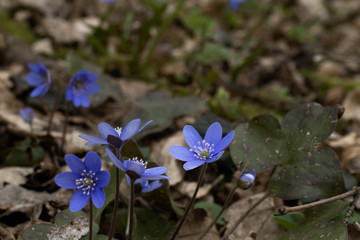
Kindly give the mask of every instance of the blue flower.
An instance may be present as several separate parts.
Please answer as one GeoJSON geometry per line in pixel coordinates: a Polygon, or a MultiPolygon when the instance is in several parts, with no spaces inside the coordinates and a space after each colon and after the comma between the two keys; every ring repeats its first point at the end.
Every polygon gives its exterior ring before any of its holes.
{"type": "Polygon", "coordinates": [[[90,100],[88,95],[91,94],[95,94],[99,92],[100,90],[100,86],[95,82],[97,78],[97,74],[89,73],[88,73],[84,70],[82,70],[74,75],[72,79],[70,81],[67,88],[66,93],[66,99],[69,101],[73,101],[74,106],[77,107],[81,106],[85,107],[89,107],[90,105],[90,100]]]}
{"type": "Polygon", "coordinates": [[[29,107],[26,107],[19,110],[21,118],[26,122],[31,123],[32,123],[34,118],[34,114],[33,110],[29,107]]]}
{"type": "Polygon", "coordinates": [[[35,87],[35,89],[31,92],[30,96],[32,97],[43,96],[48,90],[51,84],[51,78],[50,73],[39,61],[38,65],[33,64],[29,62],[28,66],[31,70],[31,72],[27,74],[26,79],[27,83],[30,85],[35,87]]]}
{"type": "Polygon", "coordinates": [[[172,146],[168,149],[172,155],[179,160],[187,162],[182,166],[186,170],[190,170],[202,165],[206,162],[210,163],[215,161],[219,159],[222,155],[224,153],[224,149],[230,144],[234,137],[235,131],[232,131],[222,138],[222,128],[219,122],[214,122],[208,129],[205,135],[204,141],[199,134],[191,125],[186,125],[183,130],[183,134],[186,142],[190,148],[182,146],[172,146]]]}
{"type": "Polygon", "coordinates": [[[99,1],[105,2],[109,4],[115,3],[113,2],[116,0],[101,0],[99,1]]]}
{"type": "Polygon", "coordinates": [[[246,0],[230,0],[230,8],[233,10],[237,10],[240,3],[244,2],[246,0]]]}
{"type": "Polygon", "coordinates": [[[112,127],[108,124],[104,122],[98,124],[98,128],[99,132],[102,137],[103,138],[92,137],[94,136],[83,135],[79,135],[79,137],[83,139],[89,141],[84,145],[93,145],[100,144],[111,145],[115,147],[117,149],[121,149],[125,142],[131,138],[137,133],[150,123],[153,121],[151,120],[146,123],[140,128],[140,119],[136,119],[131,121],[127,124],[123,130],[119,127],[115,128],[112,127]]]}
{"type": "Polygon", "coordinates": [[[247,189],[252,186],[254,182],[256,177],[256,173],[254,169],[253,168],[250,172],[243,174],[240,178],[238,182],[238,187],[242,188],[243,189],[247,189]]]}
{"type": "MultiPolygon", "coordinates": [[[[141,179],[137,179],[134,183],[136,186],[136,184],[140,184],[141,190],[140,194],[141,193],[147,193],[152,191],[162,186],[162,184],[159,180],[153,181],[150,184],[148,180],[146,180],[139,178],[141,179]]],[[[130,178],[126,175],[128,183],[130,183],[129,179],[127,178],[130,178]]]]}
{"type": "Polygon", "coordinates": [[[112,150],[108,147],[107,146],[106,151],[106,152],[113,164],[121,170],[129,177],[133,179],[137,179],[152,180],[166,179],[170,179],[168,176],[162,175],[166,172],[167,168],[165,167],[155,167],[147,169],[147,163],[146,163],[142,160],[137,158],[133,158],[128,160],[124,160],[123,164],[113,153],[112,150]]]}
{"type": "Polygon", "coordinates": [[[58,186],[69,189],[77,189],[70,199],[70,210],[74,212],[82,209],[87,203],[91,197],[95,207],[99,208],[103,206],[105,199],[105,193],[103,188],[107,186],[110,180],[110,175],[108,171],[101,171],[101,160],[97,153],[91,151],[86,154],[85,159],[85,163],[79,158],[73,154],[69,154],[65,155],[65,160],[72,172],[64,172],[59,174],[55,177],[55,181],[58,186]]]}

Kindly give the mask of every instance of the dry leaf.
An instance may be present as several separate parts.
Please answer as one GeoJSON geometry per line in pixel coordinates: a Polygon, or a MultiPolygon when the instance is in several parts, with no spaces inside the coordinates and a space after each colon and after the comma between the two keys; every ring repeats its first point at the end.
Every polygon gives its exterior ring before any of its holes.
{"type": "Polygon", "coordinates": [[[1,188],[6,184],[16,185],[20,185],[25,184],[27,180],[26,176],[32,173],[33,173],[33,168],[29,167],[8,167],[0,169],[0,188],[1,188]]]}

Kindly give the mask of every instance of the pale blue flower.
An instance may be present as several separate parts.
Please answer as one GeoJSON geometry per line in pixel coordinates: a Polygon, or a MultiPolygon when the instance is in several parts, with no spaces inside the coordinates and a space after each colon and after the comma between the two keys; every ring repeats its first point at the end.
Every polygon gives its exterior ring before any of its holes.
{"type": "Polygon", "coordinates": [[[31,70],[31,72],[27,74],[26,79],[27,83],[30,85],[35,87],[35,89],[31,92],[30,96],[32,97],[43,96],[48,90],[51,84],[51,78],[50,73],[46,68],[46,67],[39,62],[36,66],[36,64],[29,63],[28,66],[31,70]]]}
{"type": "Polygon", "coordinates": [[[26,122],[31,123],[32,123],[34,118],[34,114],[33,110],[29,107],[24,107],[26,108],[23,108],[19,110],[21,118],[26,122]]]}

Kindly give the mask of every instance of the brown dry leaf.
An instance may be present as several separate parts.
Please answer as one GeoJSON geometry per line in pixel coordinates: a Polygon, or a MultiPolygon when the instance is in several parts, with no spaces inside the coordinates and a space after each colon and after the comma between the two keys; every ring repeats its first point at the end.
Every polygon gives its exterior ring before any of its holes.
{"type": "Polygon", "coordinates": [[[25,184],[27,180],[26,176],[33,173],[35,170],[31,167],[8,167],[0,169],[0,188],[1,188],[6,184],[16,185],[20,185],[25,184]]]}
{"type": "MultiPolygon", "coordinates": [[[[203,231],[205,231],[207,227],[211,224],[212,220],[211,215],[208,213],[203,209],[197,208],[198,209],[193,209],[188,216],[181,229],[179,235],[176,239],[196,240],[199,238],[203,231]]],[[[206,240],[216,240],[220,239],[218,231],[217,231],[215,225],[203,239],[206,240]]]]}
{"type": "Polygon", "coordinates": [[[78,240],[89,232],[89,222],[88,218],[84,216],[80,216],[80,217],[75,218],[71,223],[64,225],[47,235],[48,239],[57,240],[68,240],[66,239],[78,240]]]}
{"type": "MultiPolygon", "coordinates": [[[[185,195],[191,198],[196,188],[197,184],[196,182],[181,181],[176,187],[179,192],[183,195],[185,195]]],[[[196,199],[198,199],[207,196],[212,187],[212,184],[203,184],[199,189],[196,199]]]]}
{"type": "Polygon", "coordinates": [[[134,102],[138,99],[144,96],[152,90],[155,88],[153,86],[140,81],[131,79],[131,80],[120,79],[118,83],[119,83],[121,91],[124,95],[125,98],[132,102],[134,102]]]}
{"type": "Polygon", "coordinates": [[[345,111],[342,117],[342,119],[347,120],[351,120],[360,121],[360,90],[359,88],[349,92],[342,105],[345,109],[345,111]]]}
{"type": "Polygon", "coordinates": [[[169,137],[163,139],[157,142],[152,143],[151,147],[150,154],[151,159],[161,166],[167,167],[167,174],[170,178],[170,186],[173,186],[181,182],[185,174],[185,172],[181,166],[181,161],[177,160],[171,155],[169,151],[169,147],[174,145],[178,145],[182,146],[186,145],[183,135],[182,131],[180,131],[169,137]]]}
{"type": "MultiPolygon", "coordinates": [[[[254,233],[258,233],[261,229],[263,225],[267,220],[272,213],[275,207],[272,197],[268,197],[253,210],[249,215],[236,229],[229,237],[229,239],[246,239],[254,233]]],[[[252,205],[267,193],[260,193],[250,197],[240,200],[234,203],[225,211],[224,216],[227,222],[227,231],[233,227],[236,222],[252,205]]],[[[227,234],[227,232],[224,233],[227,234]]]]}

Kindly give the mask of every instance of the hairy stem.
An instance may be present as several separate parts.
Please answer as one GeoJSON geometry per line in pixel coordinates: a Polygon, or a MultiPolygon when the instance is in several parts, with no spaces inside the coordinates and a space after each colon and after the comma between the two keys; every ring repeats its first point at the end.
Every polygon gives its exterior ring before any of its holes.
{"type": "MultiPolygon", "coordinates": [[[[114,208],[112,216],[111,224],[109,233],[108,238],[108,240],[111,240],[114,234],[116,218],[118,208],[119,196],[120,178],[120,171],[117,167],[116,169],[116,182],[115,195],[114,204],[114,208]]],[[[119,160],[120,160],[120,149],[117,149],[116,151],[116,155],[119,160]]]]}
{"type": "Polygon", "coordinates": [[[58,102],[60,95],[60,87],[58,87],[56,91],[56,95],[55,98],[54,103],[51,110],[50,109],[49,123],[48,121],[47,135],[50,135],[50,133],[52,125],[54,114],[58,104],[58,102]]]}
{"type": "Polygon", "coordinates": [[[187,216],[192,208],[193,205],[197,194],[203,179],[204,174],[207,167],[207,163],[206,161],[202,167],[201,171],[196,188],[194,193],[189,203],[188,204],[183,216],[182,217],[177,225],[177,226],[170,240],[174,240],[179,232],[187,216]]]}
{"type": "Polygon", "coordinates": [[[134,215],[134,202],[135,198],[134,189],[134,185],[135,179],[131,178],[130,179],[130,199],[128,209],[128,219],[126,232],[128,236],[128,240],[132,240],[133,236],[134,215]]]}
{"type": "Polygon", "coordinates": [[[90,197],[89,208],[90,208],[89,215],[89,238],[87,239],[92,240],[92,236],[93,220],[92,206],[93,204],[92,205],[92,200],[90,197]]]}
{"type": "Polygon", "coordinates": [[[68,123],[69,113],[70,103],[68,100],[66,103],[65,118],[63,128],[62,137],[61,139],[60,152],[61,150],[63,154],[65,151],[64,147],[65,145],[66,136],[68,123]]]}
{"type": "Polygon", "coordinates": [[[244,215],[239,218],[235,224],[228,232],[225,236],[220,239],[223,240],[224,240],[228,238],[236,229],[239,225],[254,209],[270,195],[270,192],[268,192],[260,199],[256,202],[255,202],[253,206],[252,206],[246,211],[244,215]]]}

